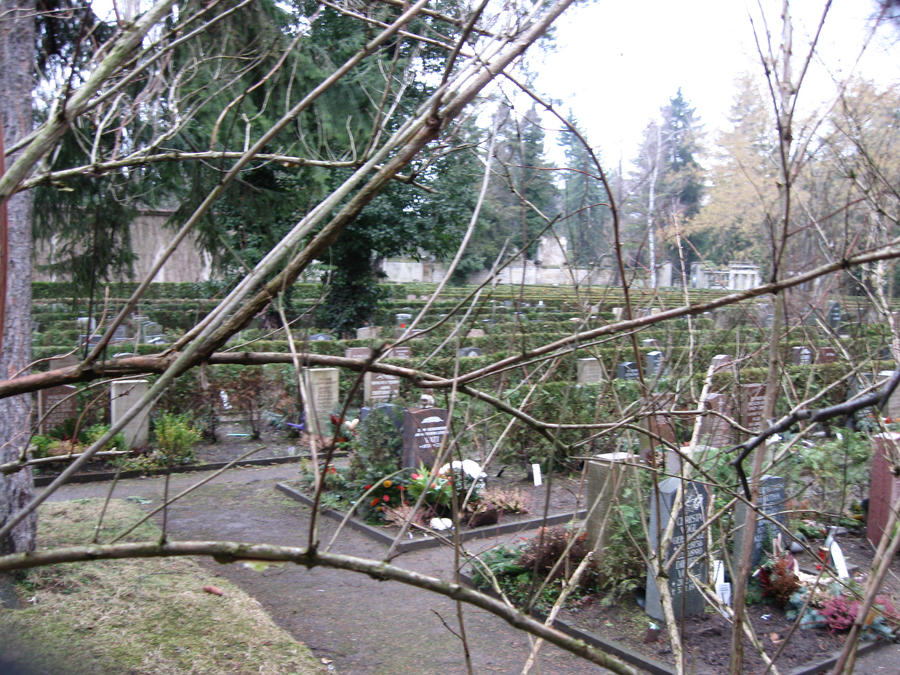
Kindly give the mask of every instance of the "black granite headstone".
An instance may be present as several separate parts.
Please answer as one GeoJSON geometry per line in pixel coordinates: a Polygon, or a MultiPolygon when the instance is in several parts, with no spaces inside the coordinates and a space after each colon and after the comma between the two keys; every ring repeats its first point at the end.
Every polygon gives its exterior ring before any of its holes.
{"type": "MultiPolygon", "coordinates": [[[[684,483],[682,506],[677,517],[669,550],[666,554],[667,559],[680,547],[687,542],[668,569],[669,588],[673,602],[675,618],[705,613],[705,602],[703,595],[686,574],[688,569],[702,583],[707,582],[706,535],[701,532],[692,537],[706,520],[709,503],[709,494],[706,487],[699,483],[689,481],[684,483]]],[[[676,494],[682,483],[679,478],[669,478],[659,483],[659,498],[651,494],[649,507],[650,513],[650,546],[653,551],[658,549],[660,536],[665,530],[672,511],[676,494]],[[657,500],[660,505],[657,513],[657,500]]],[[[663,622],[664,616],[658,587],[652,571],[648,569],[646,589],[646,612],[653,619],[663,622]]]]}

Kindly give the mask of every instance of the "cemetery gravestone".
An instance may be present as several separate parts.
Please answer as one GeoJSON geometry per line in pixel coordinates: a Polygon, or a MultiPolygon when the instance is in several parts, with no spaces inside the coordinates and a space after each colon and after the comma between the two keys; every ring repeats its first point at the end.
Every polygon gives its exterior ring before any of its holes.
{"type": "Polygon", "coordinates": [[[670,408],[674,406],[675,396],[670,392],[657,398],[652,402],[656,409],[641,422],[641,426],[654,436],[651,443],[651,437],[646,434],[640,434],[641,459],[647,460],[652,446],[658,449],[665,449],[666,443],[675,445],[677,442],[675,428],[669,416],[658,411],[664,408],[670,408]]]}
{"type": "Polygon", "coordinates": [[[359,360],[368,360],[371,356],[372,350],[368,347],[351,347],[346,349],[345,350],[345,358],[349,358],[359,360]]]}
{"type": "Polygon", "coordinates": [[[469,357],[475,357],[482,356],[483,352],[480,348],[474,347],[463,347],[458,350],[458,356],[462,358],[469,357]]]}
{"type": "Polygon", "coordinates": [[[718,371],[730,364],[732,360],[731,356],[726,354],[718,354],[713,357],[711,361],[711,365],[714,371],[718,371]]]}
{"type": "MultiPolygon", "coordinates": [[[[751,563],[753,567],[758,565],[763,556],[771,552],[772,542],[778,538],[786,521],[784,512],[786,497],[785,480],[782,476],[765,475],[760,478],[757,509],[760,514],[764,514],[775,521],[775,523],[759,514],[756,519],[756,527],[752,544],[751,563]]],[[[735,509],[735,525],[733,555],[734,565],[740,560],[743,546],[743,529],[752,511],[746,502],[739,501],[735,509]]],[[[783,542],[785,550],[788,546],[788,542],[783,542]]]]}
{"type": "Polygon", "coordinates": [[[77,387],[70,385],[62,385],[38,391],[37,402],[38,400],[39,432],[44,435],[67,421],[78,418],[78,408],[76,395],[77,387]]]}
{"type": "MultiPolygon", "coordinates": [[[[688,570],[702,583],[707,582],[706,547],[706,535],[698,529],[706,520],[710,494],[702,484],[689,481],[684,483],[684,491],[681,508],[677,515],[671,543],[665,558],[669,558],[678,548],[687,543],[669,567],[668,583],[673,602],[674,617],[679,618],[705,613],[705,602],[703,595],[686,574],[688,570]]],[[[658,499],[650,494],[649,505],[650,514],[649,543],[652,551],[658,551],[660,538],[667,526],[677,492],[683,482],[678,478],[669,478],[660,482],[658,499]],[[657,513],[657,501],[660,507],[657,513]]],[[[652,570],[648,570],[646,588],[646,613],[655,620],[664,622],[664,617],[659,592],[652,570]]]]}
{"type": "Polygon", "coordinates": [[[633,380],[638,380],[638,370],[637,365],[633,362],[627,361],[618,364],[616,373],[618,379],[633,380]]]}
{"type": "Polygon", "coordinates": [[[333,337],[330,335],[322,333],[317,333],[309,336],[309,341],[332,341],[333,337]]]}
{"type": "Polygon", "coordinates": [[[756,383],[752,384],[744,384],[740,385],[740,403],[741,421],[744,427],[753,432],[757,432],[762,429],[766,390],[765,384],[761,383],[756,383]]]}
{"type": "MultiPolygon", "coordinates": [[[[112,382],[110,390],[110,421],[113,426],[127,413],[127,411],[145,395],[149,388],[148,380],[139,379],[137,380],[122,380],[112,382]]],[[[130,420],[122,430],[128,448],[146,448],[149,443],[149,407],[130,420]]]]}
{"type": "Polygon", "coordinates": [[[657,377],[663,374],[663,363],[664,359],[662,351],[649,351],[645,356],[645,366],[647,377],[657,377]]]}
{"type": "Polygon", "coordinates": [[[303,370],[303,398],[308,411],[306,417],[310,424],[309,433],[327,436],[331,434],[330,415],[339,402],[339,372],[337,368],[311,368],[303,370]]]}
{"type": "Polygon", "coordinates": [[[614,307],[611,309],[614,321],[622,321],[624,314],[624,308],[620,307],[614,307]]]}
{"type": "Polygon", "coordinates": [[[126,330],[124,326],[118,326],[115,330],[111,339],[111,342],[119,342],[126,341],[132,339],[127,336],[126,330]]]}
{"type": "Polygon", "coordinates": [[[399,436],[402,436],[404,420],[404,410],[398,405],[391,403],[379,403],[373,406],[362,406],[360,409],[360,425],[365,427],[366,421],[370,414],[383,415],[387,417],[392,421],[399,436]]]}
{"type": "Polygon", "coordinates": [[[603,372],[600,360],[594,357],[588,357],[577,359],[577,380],[579,384],[591,384],[598,383],[603,381],[603,372]]]}
{"type": "Polygon", "coordinates": [[[403,452],[403,466],[417,468],[421,465],[430,466],[434,463],[435,457],[447,433],[447,410],[438,408],[406,409],[404,417],[403,452]]]}
{"type": "Polygon", "coordinates": [[[365,326],[356,329],[356,337],[361,340],[368,339],[376,339],[380,332],[380,326],[365,326]]]}
{"type": "Polygon", "coordinates": [[[842,321],[842,309],[840,303],[836,301],[832,301],[829,305],[828,312],[828,325],[834,330],[838,330],[842,321]]]}
{"type": "Polygon", "coordinates": [[[802,346],[793,346],[791,352],[792,363],[796,365],[810,365],[812,361],[812,352],[808,347],[802,346]]]}
{"type": "Polygon", "coordinates": [[[364,376],[364,397],[367,402],[387,402],[399,396],[400,390],[400,378],[397,376],[373,372],[366,372],[364,376]]]}
{"type": "Polygon", "coordinates": [[[893,471],[900,447],[900,433],[883,433],[874,436],[866,536],[873,546],[877,547],[886,529],[891,510],[900,496],[900,476],[895,475],[893,471]]]}
{"type": "MultiPolygon", "coordinates": [[[[731,447],[734,443],[734,435],[732,425],[721,416],[712,414],[705,414],[701,420],[700,435],[703,444],[718,448],[731,447]]],[[[705,400],[705,408],[710,411],[714,411],[728,417],[733,417],[733,400],[730,395],[723,393],[709,393],[705,400]]]]}
{"type": "Polygon", "coordinates": [[[816,356],[816,363],[832,363],[838,360],[837,350],[832,347],[820,347],[816,356]]]}
{"type": "Polygon", "coordinates": [[[485,333],[484,329],[478,328],[473,328],[468,331],[467,337],[472,338],[480,338],[485,337],[486,333],[485,333]]]}
{"type": "Polygon", "coordinates": [[[587,517],[586,526],[587,543],[592,551],[602,551],[606,540],[606,531],[615,517],[614,513],[608,513],[617,495],[616,486],[620,485],[621,475],[628,463],[634,464],[638,457],[630,453],[615,452],[597,455],[588,460],[586,470],[587,517]]]}
{"type": "Polygon", "coordinates": [[[391,359],[411,359],[411,349],[409,345],[404,344],[404,345],[395,346],[386,352],[385,357],[391,359]]]}

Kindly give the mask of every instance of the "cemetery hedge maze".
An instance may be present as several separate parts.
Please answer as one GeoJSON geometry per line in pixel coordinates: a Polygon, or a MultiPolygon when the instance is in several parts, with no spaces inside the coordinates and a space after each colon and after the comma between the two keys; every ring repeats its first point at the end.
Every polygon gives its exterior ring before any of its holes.
{"type": "MultiPolygon", "coordinates": [[[[486,397],[419,388],[401,376],[312,367],[305,381],[306,413],[298,411],[297,379],[289,362],[259,366],[219,365],[187,372],[157,405],[156,412],[193,410],[196,425],[212,438],[223,414],[239,415],[255,437],[266,422],[323,436],[316,457],[332,459],[331,450],[347,450],[348,462],[322,464],[323,507],[355,503],[358,515],[371,521],[414,519],[424,529],[434,520],[462,514],[458,522],[489,522],[517,509],[515,492],[490,494],[491,477],[507,465],[515,472],[537,463],[544,473],[576,474],[585,468],[588,505],[595,504],[585,532],[558,527],[544,529],[521,550],[494,549],[476,565],[475,578],[494,579],[522,606],[547,608],[576,568],[581,577],[571,601],[592,593],[618,598],[645,586],[649,616],[663,621],[655,577],[647,573],[646,556],[676,507],[669,582],[678,615],[701,614],[723,580],[709,560],[728,560],[749,510],[732,506],[738,485],[728,450],[762,428],[761,409],[770,340],[771,302],[753,299],[715,311],[651,324],[638,330],[569,346],[467,383],[486,397]],[[452,457],[485,463],[488,483],[459,469],[439,475],[431,471],[436,452],[450,445],[452,457]],[[681,466],[688,465],[694,480],[681,484],[681,466]],[[604,550],[601,559],[584,562],[590,550],[604,550]],[[523,423],[523,416],[543,422],[543,429],[523,423]],[[410,517],[410,505],[419,501],[422,511],[410,517]],[[647,389],[637,380],[639,359],[647,389]],[[693,585],[706,582],[705,596],[693,585]]],[[[813,554],[822,548],[821,537],[832,525],[859,531],[865,523],[864,505],[891,502],[897,481],[868,494],[874,435],[892,430],[900,409],[891,399],[885,411],[867,410],[807,432],[798,424],[769,448],[766,484],[774,487],[762,497],[752,560],[763,569],[759,594],[802,614],[807,624],[835,628],[840,622],[835,602],[852,602],[852,588],[826,592],[793,578],[790,532],[813,554]]],[[[439,326],[411,339],[381,362],[447,377],[474,371],[578,333],[624,319],[621,289],[496,288],[478,298],[460,329],[455,322],[471,289],[447,288],[417,327],[439,326]]],[[[777,346],[784,362],[775,413],[782,416],[807,399],[819,408],[846,400],[893,369],[890,330],[867,309],[864,298],[834,297],[790,318],[777,346]]],[[[213,305],[220,289],[212,284],[154,284],[135,318],[108,353],[159,354],[213,305]]],[[[402,332],[423,307],[432,285],[391,285],[372,324],[353,336],[335,336],[302,320],[292,329],[300,352],[361,359],[402,332]]],[[[34,358],[59,357],[90,337],[87,303],[64,284],[35,284],[34,358]]],[[[262,318],[227,344],[225,351],[288,353],[286,334],[262,318]]],[[[70,411],[82,430],[109,421],[94,387],[79,387],[70,411]]],[[[635,318],[684,304],[683,292],[630,292],[635,318]]],[[[319,298],[319,286],[297,284],[292,311],[302,317],[319,298]]],[[[892,635],[898,616],[885,596],[872,631],[892,635]]],[[[56,419],[48,436],[73,434],[73,419],[56,419]]],[[[716,291],[691,291],[692,304],[718,297],[716,291]]],[[[111,298],[126,297],[129,285],[112,285],[111,298]]],[[[318,471],[307,462],[306,487],[312,488],[318,471]]]]}

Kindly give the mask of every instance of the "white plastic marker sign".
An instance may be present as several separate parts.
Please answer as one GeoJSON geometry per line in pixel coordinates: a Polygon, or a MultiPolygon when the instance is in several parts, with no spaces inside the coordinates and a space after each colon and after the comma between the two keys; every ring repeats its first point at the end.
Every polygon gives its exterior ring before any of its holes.
{"type": "Polygon", "coordinates": [[[540,466],[540,464],[536,463],[531,465],[532,467],[533,478],[534,486],[542,486],[542,476],[540,466]]]}

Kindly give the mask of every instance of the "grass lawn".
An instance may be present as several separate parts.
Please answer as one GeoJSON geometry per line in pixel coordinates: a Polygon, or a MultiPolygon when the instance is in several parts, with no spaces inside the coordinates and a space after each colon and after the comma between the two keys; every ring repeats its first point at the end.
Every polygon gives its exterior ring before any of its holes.
{"type": "MultiPolygon", "coordinates": [[[[303,644],[275,625],[259,603],[231,583],[210,573],[190,558],[89,562],[34,569],[18,580],[16,589],[26,608],[0,609],[1,671],[17,668],[26,673],[320,673],[326,670],[303,644]],[[222,596],[204,591],[210,585],[222,591],[222,596]]],[[[38,547],[45,548],[88,543],[92,538],[103,500],[79,500],[45,504],[40,510],[38,547]]],[[[101,529],[101,542],[143,515],[136,505],[120,500],[111,501],[101,529]]],[[[126,539],[135,541],[159,538],[160,531],[146,522],[126,539]]]]}

